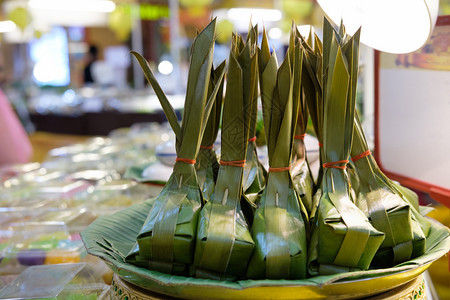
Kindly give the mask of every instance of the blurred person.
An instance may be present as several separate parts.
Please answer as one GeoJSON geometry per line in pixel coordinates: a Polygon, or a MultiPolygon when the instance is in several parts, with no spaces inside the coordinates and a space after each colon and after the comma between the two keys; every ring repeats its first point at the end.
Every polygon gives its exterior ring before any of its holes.
{"type": "Polygon", "coordinates": [[[33,151],[31,143],[25,130],[19,119],[13,109],[10,102],[1,89],[0,90],[0,162],[0,166],[5,164],[26,163],[31,159],[33,151]]]}

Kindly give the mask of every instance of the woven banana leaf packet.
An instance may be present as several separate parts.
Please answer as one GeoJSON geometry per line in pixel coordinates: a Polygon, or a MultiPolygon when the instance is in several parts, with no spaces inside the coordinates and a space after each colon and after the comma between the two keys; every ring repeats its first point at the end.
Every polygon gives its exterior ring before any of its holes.
{"type": "Polygon", "coordinates": [[[306,225],[308,221],[306,212],[293,185],[290,169],[292,156],[294,133],[297,122],[299,104],[298,97],[300,90],[300,83],[303,49],[298,39],[295,35],[295,30],[292,30],[289,48],[282,64],[278,70],[275,51],[271,55],[266,36],[264,31],[260,54],[260,72],[262,91],[262,105],[270,168],[266,187],[261,198],[260,205],[256,211],[252,229],[252,234],[255,241],[255,249],[252,255],[247,272],[247,277],[253,279],[295,279],[306,278],[307,248],[306,225]]]}
{"type": "Polygon", "coordinates": [[[137,243],[126,258],[130,262],[138,262],[139,266],[144,266],[150,269],[170,274],[189,275],[189,268],[193,263],[194,251],[198,217],[203,200],[194,166],[207,122],[208,117],[215,102],[217,93],[220,88],[223,77],[223,71],[217,80],[213,91],[207,98],[211,75],[213,53],[215,34],[215,19],[195,38],[191,51],[189,75],[183,117],[180,127],[173,109],[154,77],[144,58],[137,53],[133,53],[143,69],[147,79],[152,86],[156,93],[168,120],[176,136],[176,145],[177,159],[171,176],[161,193],[156,198],[147,218],[141,228],[137,237],[137,243]]]}
{"type": "Polygon", "coordinates": [[[409,260],[422,255],[425,251],[426,237],[429,226],[429,221],[420,216],[415,207],[404,200],[403,196],[392,182],[384,180],[385,176],[378,167],[375,160],[371,156],[359,118],[355,111],[354,137],[351,154],[359,179],[360,185],[360,191],[357,197],[356,204],[366,215],[375,228],[385,233],[385,239],[376,254],[372,263],[372,267],[389,267],[409,260]],[[422,227],[419,221],[424,225],[422,227]]]}
{"type": "MultiPolygon", "coordinates": [[[[214,144],[217,138],[220,123],[223,99],[223,80],[216,95],[214,104],[207,123],[197,158],[195,167],[199,185],[205,199],[209,199],[214,191],[219,165],[217,155],[214,149],[214,144]]],[[[225,60],[213,71],[211,73],[211,78],[209,84],[208,95],[210,96],[213,91],[225,68],[225,60]]]]}
{"type": "Polygon", "coordinates": [[[240,35],[233,35],[229,61],[226,91],[223,108],[221,143],[221,156],[219,172],[214,193],[201,211],[197,235],[197,240],[195,252],[195,276],[201,278],[234,280],[244,277],[248,260],[254,246],[249,229],[249,225],[241,207],[241,201],[246,201],[243,191],[243,170],[246,158],[252,108],[254,101],[253,92],[257,83],[254,75],[257,63],[256,43],[249,38],[245,43],[240,35]]]}
{"type": "MultiPolygon", "coordinates": [[[[324,160],[323,145],[323,121],[322,72],[322,65],[323,57],[322,53],[323,49],[322,41],[314,33],[314,40],[310,33],[308,40],[304,40],[302,36],[298,34],[304,48],[302,75],[302,86],[303,96],[307,105],[307,109],[309,113],[315,134],[318,140],[319,148],[319,170],[312,193],[312,199],[308,197],[307,190],[305,190],[305,195],[302,199],[310,217],[310,222],[314,221],[319,200],[322,193],[320,189],[323,176],[323,169],[322,164],[324,160]]],[[[294,182],[297,186],[297,179],[294,177],[294,182]]]]}
{"type": "Polygon", "coordinates": [[[359,49],[359,42],[360,30],[353,37],[346,36],[342,24],[338,33],[325,17],[323,36],[323,83],[323,106],[324,110],[323,133],[324,171],[320,189],[322,193],[313,226],[313,232],[310,245],[309,270],[312,275],[339,273],[354,270],[367,270],[385,237],[384,233],[374,228],[365,215],[354,203],[356,199],[353,199],[346,167],[350,154],[353,133],[359,49]]]}
{"type": "MultiPolygon", "coordinates": [[[[245,97],[251,97],[252,101],[252,107],[250,123],[249,136],[247,151],[246,162],[244,167],[243,186],[244,193],[247,198],[253,205],[249,207],[254,211],[264,188],[266,182],[267,172],[259,159],[256,144],[256,135],[258,111],[257,103],[259,91],[257,82],[259,78],[258,64],[255,66],[257,67],[245,72],[249,75],[247,80],[253,87],[253,91],[249,90],[245,91],[245,97]]],[[[258,26],[251,27],[251,23],[250,26],[246,42],[252,44],[254,49],[256,49],[258,38],[258,26]]]]}
{"type": "MultiPolygon", "coordinates": [[[[315,91],[313,86],[305,88],[305,84],[301,78],[308,75],[303,73],[309,72],[302,66],[299,79],[294,81],[295,89],[301,91],[294,94],[294,101],[299,103],[297,125],[295,129],[294,142],[293,162],[291,172],[295,189],[299,195],[309,215],[314,209],[315,204],[313,203],[314,185],[315,185],[306,154],[306,147],[304,141],[306,134],[308,119],[308,114],[306,96],[308,92],[315,91]]],[[[312,45],[312,32],[310,32],[307,44],[303,39],[297,28],[295,28],[295,37],[300,40],[302,47],[312,45]]],[[[306,59],[306,55],[304,50],[302,65],[306,59]]],[[[307,77],[306,84],[310,84],[310,82],[307,77]]]]}

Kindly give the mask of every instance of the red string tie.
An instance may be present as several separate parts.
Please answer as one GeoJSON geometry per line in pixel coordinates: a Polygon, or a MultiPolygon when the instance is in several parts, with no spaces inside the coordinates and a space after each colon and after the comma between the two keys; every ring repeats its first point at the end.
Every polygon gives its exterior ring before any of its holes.
{"type": "Polygon", "coordinates": [[[253,137],[249,139],[248,138],[248,142],[255,142],[256,140],[256,136],[253,137]]]}
{"type": "Polygon", "coordinates": [[[195,159],[179,158],[177,156],[176,161],[177,162],[183,162],[187,164],[195,164],[196,162],[196,160],[195,159]]]}
{"type": "Polygon", "coordinates": [[[366,151],[351,158],[352,161],[355,162],[367,156],[371,155],[371,151],[369,150],[366,151]]]}
{"type": "Polygon", "coordinates": [[[230,161],[226,161],[220,160],[220,165],[225,166],[231,166],[240,167],[244,167],[245,164],[245,160],[230,161]]]}
{"type": "Polygon", "coordinates": [[[306,132],[305,134],[297,135],[294,136],[294,139],[299,140],[304,140],[304,139],[306,135],[306,132]]]}
{"type": "Polygon", "coordinates": [[[208,146],[200,146],[201,149],[213,149],[213,146],[215,145],[212,145],[208,146]]]}
{"type": "Polygon", "coordinates": [[[269,170],[267,171],[272,172],[276,172],[289,171],[291,169],[291,165],[287,167],[279,167],[269,168],[269,170]]]}
{"type": "Polygon", "coordinates": [[[326,168],[332,168],[344,170],[346,169],[346,164],[350,161],[346,160],[339,160],[341,161],[330,162],[323,164],[323,167],[326,168]],[[345,164],[342,166],[338,166],[338,164],[345,164]]]}

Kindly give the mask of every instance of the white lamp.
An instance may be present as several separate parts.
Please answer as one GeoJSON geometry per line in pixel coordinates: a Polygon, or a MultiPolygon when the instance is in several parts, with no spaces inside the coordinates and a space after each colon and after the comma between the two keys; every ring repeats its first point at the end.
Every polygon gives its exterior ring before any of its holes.
{"type": "Polygon", "coordinates": [[[353,34],[361,25],[361,42],[371,47],[381,51],[393,53],[408,53],[419,49],[429,38],[435,25],[438,14],[439,0],[318,0],[319,4],[327,15],[334,23],[339,24],[342,19],[348,33],[353,34]]]}

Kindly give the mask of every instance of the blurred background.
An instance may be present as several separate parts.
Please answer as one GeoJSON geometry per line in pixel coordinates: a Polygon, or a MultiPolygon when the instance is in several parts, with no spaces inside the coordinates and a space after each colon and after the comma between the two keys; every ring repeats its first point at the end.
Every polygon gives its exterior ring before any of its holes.
{"type": "MultiPolygon", "coordinates": [[[[232,32],[246,33],[250,20],[265,27],[273,47],[281,60],[285,51],[290,25],[293,19],[303,34],[308,34],[312,25],[316,34],[320,37],[324,13],[315,0],[261,0],[257,1],[207,0],[153,1],[119,0],[11,0],[1,1],[0,24],[0,85],[17,112],[28,133],[43,131],[87,135],[106,134],[113,129],[131,125],[132,121],[162,121],[157,101],[151,101],[152,96],[139,67],[129,54],[130,49],[139,52],[148,60],[165,92],[170,95],[175,107],[181,107],[185,90],[190,46],[197,31],[202,29],[212,17],[217,17],[217,42],[215,46],[215,65],[227,58],[232,32]],[[110,116],[113,111],[123,114],[110,116]]],[[[358,107],[363,114],[369,137],[373,135],[373,49],[362,45],[358,107]]],[[[440,15],[450,14],[450,2],[446,0],[440,3],[440,15]]]]}

